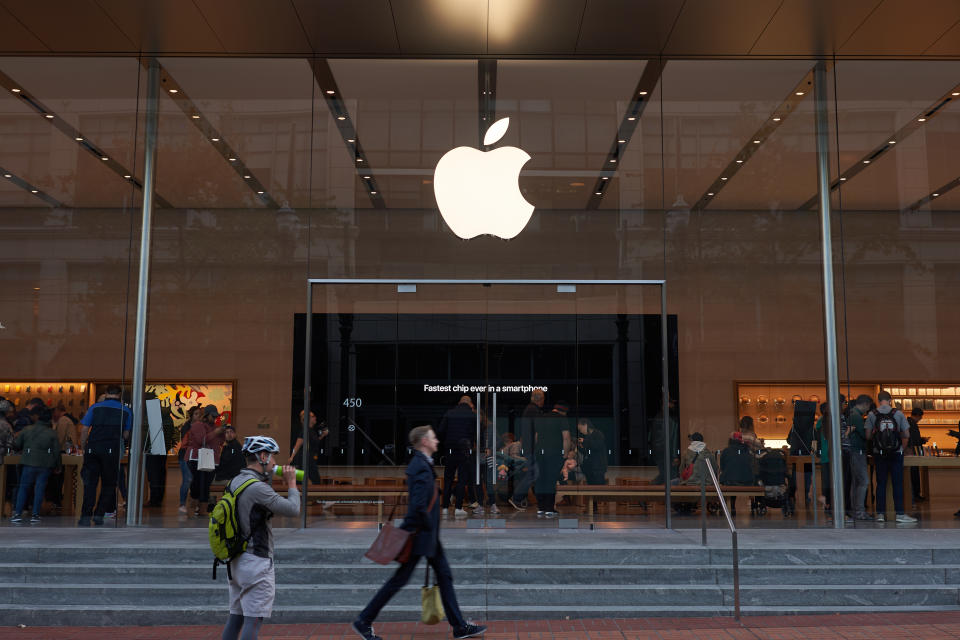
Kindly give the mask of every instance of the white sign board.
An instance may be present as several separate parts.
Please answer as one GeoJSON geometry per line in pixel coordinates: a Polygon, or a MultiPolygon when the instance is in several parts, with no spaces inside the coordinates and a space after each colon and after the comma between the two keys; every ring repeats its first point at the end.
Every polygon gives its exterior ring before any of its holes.
{"type": "Polygon", "coordinates": [[[151,399],[145,401],[146,407],[146,412],[149,428],[150,448],[149,455],[167,455],[166,451],[161,414],[161,405],[159,399],[151,399]]]}

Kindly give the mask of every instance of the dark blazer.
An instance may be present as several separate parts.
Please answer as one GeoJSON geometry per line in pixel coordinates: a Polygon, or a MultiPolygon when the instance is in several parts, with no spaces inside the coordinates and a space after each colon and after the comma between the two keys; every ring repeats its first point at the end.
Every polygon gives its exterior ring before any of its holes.
{"type": "Polygon", "coordinates": [[[438,539],[440,524],[440,500],[434,500],[433,508],[428,512],[428,507],[436,491],[436,476],[432,466],[420,452],[415,452],[406,470],[408,490],[408,510],[400,527],[413,533],[412,555],[434,557],[439,546],[438,539]]]}

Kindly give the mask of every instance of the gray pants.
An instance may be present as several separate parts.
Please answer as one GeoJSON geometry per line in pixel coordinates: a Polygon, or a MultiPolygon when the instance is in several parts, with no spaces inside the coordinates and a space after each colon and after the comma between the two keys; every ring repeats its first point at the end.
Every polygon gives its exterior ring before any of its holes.
{"type": "Polygon", "coordinates": [[[865,450],[851,450],[849,454],[849,459],[851,478],[851,486],[850,491],[852,503],[847,510],[856,516],[865,513],[865,502],[867,489],[869,481],[868,468],[865,450]]]}

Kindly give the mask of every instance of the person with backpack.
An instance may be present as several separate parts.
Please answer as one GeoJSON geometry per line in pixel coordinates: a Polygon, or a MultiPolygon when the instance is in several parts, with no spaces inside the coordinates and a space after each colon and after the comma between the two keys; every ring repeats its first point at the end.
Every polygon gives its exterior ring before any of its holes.
{"type": "Polygon", "coordinates": [[[903,493],[904,453],[909,441],[909,425],[903,413],[891,405],[891,395],[886,391],[880,391],[877,398],[878,407],[867,416],[865,429],[867,437],[871,442],[877,479],[876,500],[876,522],[885,522],[887,477],[890,476],[893,486],[893,495],[897,523],[916,523],[917,519],[904,513],[903,493]]]}
{"type": "Polygon", "coordinates": [[[279,447],[273,438],[262,436],[252,436],[244,439],[242,449],[248,465],[228,483],[224,498],[215,506],[210,523],[210,543],[216,557],[214,561],[214,578],[217,564],[226,563],[229,581],[229,617],[222,634],[222,640],[256,640],[264,619],[271,616],[275,595],[274,545],[270,519],[275,515],[294,517],[300,514],[300,494],[296,485],[296,469],[290,465],[282,467],[283,479],[288,488],[287,498],[280,496],[271,486],[275,463],[274,456],[279,453],[279,447]]]}

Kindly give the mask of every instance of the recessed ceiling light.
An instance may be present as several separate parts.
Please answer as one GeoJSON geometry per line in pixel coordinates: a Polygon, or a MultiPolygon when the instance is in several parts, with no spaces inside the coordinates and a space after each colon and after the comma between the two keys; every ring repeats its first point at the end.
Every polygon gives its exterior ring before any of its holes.
{"type": "Polygon", "coordinates": [[[598,195],[598,196],[602,195],[602,192],[598,191],[594,193],[596,194],[594,195],[598,195]]]}
{"type": "Polygon", "coordinates": [[[363,161],[363,159],[358,157],[356,160],[358,162],[362,163],[363,161]]]}
{"type": "Polygon", "coordinates": [[[646,91],[641,91],[637,93],[639,94],[637,95],[643,96],[648,95],[648,92],[646,91]]]}
{"type": "Polygon", "coordinates": [[[232,162],[236,162],[237,160],[238,159],[234,157],[230,157],[229,156],[228,161],[232,162]]]}
{"type": "Polygon", "coordinates": [[[845,177],[841,177],[840,179],[841,183],[842,181],[846,181],[848,179],[845,177]]]}
{"type": "Polygon", "coordinates": [[[609,162],[611,163],[615,163],[618,161],[615,159],[610,159],[609,162]]]}
{"type": "Polygon", "coordinates": [[[370,191],[371,195],[376,195],[377,193],[377,191],[370,191]]]}
{"type": "Polygon", "coordinates": [[[624,139],[619,139],[618,142],[620,144],[622,144],[626,143],[626,140],[624,139]]]}
{"type": "Polygon", "coordinates": [[[804,95],[804,92],[802,91],[797,91],[795,94],[795,95],[800,96],[804,95]]]}
{"type": "Polygon", "coordinates": [[[756,139],[752,141],[754,142],[752,143],[756,144],[760,144],[761,141],[758,139],[756,139]]]}
{"type": "Polygon", "coordinates": [[[926,118],[922,117],[917,119],[918,122],[922,122],[921,123],[926,121],[926,118]]]}
{"type": "Polygon", "coordinates": [[[327,90],[326,93],[328,95],[334,95],[335,93],[335,91],[333,90],[327,90]]]}
{"type": "Polygon", "coordinates": [[[630,121],[635,121],[636,119],[637,118],[632,116],[627,118],[629,122],[630,121]]]}
{"type": "Polygon", "coordinates": [[[715,194],[712,192],[708,192],[707,194],[708,198],[709,196],[713,196],[715,194]]]}
{"type": "Polygon", "coordinates": [[[190,117],[192,117],[192,119],[200,119],[200,116],[198,114],[194,114],[190,117]]]}
{"type": "Polygon", "coordinates": [[[174,94],[178,93],[178,90],[174,88],[170,88],[172,89],[169,89],[169,93],[174,94]]]}
{"type": "Polygon", "coordinates": [[[50,114],[45,114],[45,118],[49,119],[53,119],[54,117],[54,115],[50,114]]]}
{"type": "Polygon", "coordinates": [[[870,162],[870,160],[863,160],[863,164],[869,164],[870,162]]]}
{"type": "Polygon", "coordinates": [[[338,116],[336,120],[343,121],[347,118],[344,116],[338,116]]]}
{"type": "Polygon", "coordinates": [[[737,161],[736,159],[736,163],[738,164],[742,164],[744,161],[742,159],[738,159],[737,161]]]}
{"type": "Polygon", "coordinates": [[[933,193],[932,196],[933,197],[937,197],[941,194],[937,193],[933,193]]]}
{"type": "Polygon", "coordinates": [[[896,141],[894,140],[890,140],[889,139],[888,144],[892,145],[896,144],[896,141]]]}
{"type": "Polygon", "coordinates": [[[124,175],[123,177],[126,179],[129,179],[133,176],[129,175],[124,175]]]}
{"type": "Polygon", "coordinates": [[[609,180],[609,177],[608,176],[604,176],[600,179],[605,180],[609,180]]]}
{"type": "Polygon", "coordinates": [[[257,191],[258,195],[263,195],[264,193],[264,191],[257,191]]]}
{"type": "Polygon", "coordinates": [[[363,179],[368,180],[372,179],[371,178],[371,176],[367,175],[368,176],[363,176],[363,179]]]}
{"type": "Polygon", "coordinates": [[[37,194],[38,192],[38,190],[34,189],[30,191],[32,192],[30,193],[37,194]]]}
{"type": "MultiPolygon", "coordinates": [[[[954,96],[960,96],[960,92],[952,92],[951,95],[954,96]]],[[[13,90],[16,91],[18,90],[13,90]]]]}
{"type": "Polygon", "coordinates": [[[349,143],[353,143],[357,141],[356,140],[352,138],[351,139],[347,139],[348,144],[349,143]]]}
{"type": "Polygon", "coordinates": [[[79,142],[81,142],[85,139],[82,137],[75,137],[75,140],[79,142]]]}
{"type": "Polygon", "coordinates": [[[4,178],[8,178],[6,179],[12,178],[12,174],[6,173],[4,174],[4,178]]]}
{"type": "Polygon", "coordinates": [[[20,93],[21,91],[22,90],[18,88],[14,88],[10,90],[15,93],[20,93]]]}
{"type": "Polygon", "coordinates": [[[775,122],[777,122],[781,121],[781,117],[777,116],[775,117],[774,117],[771,119],[775,122]]]}
{"type": "Polygon", "coordinates": [[[221,140],[218,138],[211,138],[211,141],[214,142],[218,142],[221,140]]]}
{"type": "Polygon", "coordinates": [[[243,175],[244,179],[250,179],[251,177],[251,175],[243,175]]]}
{"type": "Polygon", "coordinates": [[[728,177],[721,177],[722,182],[723,181],[727,181],[728,179],[728,177]]]}
{"type": "Polygon", "coordinates": [[[102,156],[101,159],[103,161],[107,161],[110,159],[106,156],[102,156]]]}

